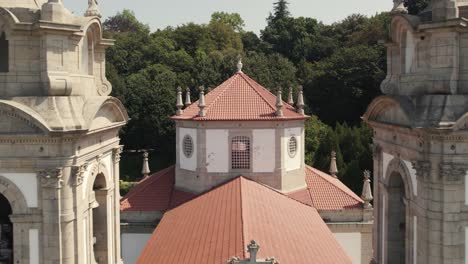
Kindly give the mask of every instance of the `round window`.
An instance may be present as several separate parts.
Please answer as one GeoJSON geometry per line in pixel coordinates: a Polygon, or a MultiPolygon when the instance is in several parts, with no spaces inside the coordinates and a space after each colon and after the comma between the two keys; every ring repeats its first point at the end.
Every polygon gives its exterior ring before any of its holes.
{"type": "Polygon", "coordinates": [[[296,155],[297,151],[297,145],[298,145],[296,137],[295,138],[294,136],[290,138],[288,144],[288,152],[290,157],[294,157],[296,155]]]}
{"type": "Polygon", "coordinates": [[[193,141],[191,136],[187,135],[186,135],[183,140],[183,149],[184,155],[188,158],[190,158],[192,156],[193,152],[193,141]]]}

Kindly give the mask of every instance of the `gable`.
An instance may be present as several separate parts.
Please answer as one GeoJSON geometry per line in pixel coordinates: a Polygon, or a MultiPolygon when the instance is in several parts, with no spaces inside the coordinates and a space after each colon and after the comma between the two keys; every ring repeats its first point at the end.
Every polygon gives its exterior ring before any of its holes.
{"type": "Polygon", "coordinates": [[[413,124],[411,116],[414,111],[412,103],[408,101],[401,98],[386,96],[380,96],[373,101],[369,106],[366,112],[362,118],[367,121],[371,121],[380,123],[393,124],[401,126],[405,126],[409,127],[413,124]]]}

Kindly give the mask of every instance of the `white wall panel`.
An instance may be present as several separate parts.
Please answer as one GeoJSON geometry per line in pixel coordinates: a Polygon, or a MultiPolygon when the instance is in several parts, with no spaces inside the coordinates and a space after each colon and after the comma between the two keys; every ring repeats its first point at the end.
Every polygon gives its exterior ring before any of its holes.
{"type": "Polygon", "coordinates": [[[262,129],[258,130],[253,130],[253,172],[274,172],[275,168],[275,154],[276,152],[275,145],[276,138],[274,129],[262,129]]]}
{"type": "Polygon", "coordinates": [[[229,132],[228,130],[218,129],[212,129],[210,130],[206,130],[206,154],[207,170],[208,172],[223,173],[228,173],[229,169],[229,132]]]}
{"type": "Polygon", "coordinates": [[[38,200],[37,173],[1,173],[0,171],[0,175],[6,178],[15,184],[21,191],[26,200],[28,207],[34,208],[38,207],[38,200]]]}
{"type": "Polygon", "coordinates": [[[38,229],[30,229],[29,232],[29,250],[30,260],[30,264],[38,264],[40,263],[39,258],[39,233],[38,229]]]}
{"type": "Polygon", "coordinates": [[[138,258],[145,246],[151,236],[151,233],[122,233],[122,254],[123,260],[125,264],[135,264],[138,258]]]}
{"type": "Polygon", "coordinates": [[[301,163],[303,162],[302,153],[302,147],[303,149],[302,140],[302,128],[298,127],[296,128],[286,128],[284,132],[285,136],[282,138],[282,142],[284,151],[283,155],[284,157],[284,164],[286,171],[290,171],[295,170],[301,168],[301,163]],[[289,152],[288,154],[288,149],[289,139],[293,136],[295,136],[297,140],[297,153],[294,157],[290,157],[289,152]]]}
{"type": "Polygon", "coordinates": [[[352,261],[352,263],[356,264],[360,264],[361,262],[361,233],[334,233],[336,239],[343,248],[347,254],[351,257],[352,261]]]}
{"type": "Polygon", "coordinates": [[[197,154],[198,150],[197,141],[197,131],[196,129],[186,128],[179,128],[179,150],[180,164],[180,168],[187,170],[194,171],[196,170],[197,166],[197,154]],[[192,156],[188,158],[184,155],[183,148],[183,140],[186,135],[187,135],[191,136],[193,143],[193,152],[192,156]]]}

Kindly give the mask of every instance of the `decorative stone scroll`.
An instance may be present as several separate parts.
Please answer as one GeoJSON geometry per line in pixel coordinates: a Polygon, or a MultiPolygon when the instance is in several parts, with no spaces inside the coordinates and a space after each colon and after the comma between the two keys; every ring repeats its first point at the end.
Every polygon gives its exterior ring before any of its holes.
{"type": "Polygon", "coordinates": [[[81,185],[83,183],[85,175],[85,173],[88,167],[88,163],[84,163],[83,165],[78,166],[74,166],[73,169],[73,175],[75,176],[75,180],[74,185],[77,186],[81,185]]]}
{"type": "Polygon", "coordinates": [[[46,169],[38,171],[38,173],[42,187],[47,188],[54,188],[58,189],[62,188],[63,183],[62,176],[62,170],[60,169],[46,169]]]}
{"type": "Polygon", "coordinates": [[[121,154],[123,151],[123,146],[119,146],[119,147],[113,149],[113,159],[114,163],[119,163],[121,158],[121,154]]]}
{"type": "Polygon", "coordinates": [[[428,161],[416,161],[412,162],[412,164],[413,167],[416,171],[417,178],[418,177],[425,179],[429,178],[430,174],[431,167],[431,163],[428,161]]]}
{"type": "Polygon", "coordinates": [[[467,165],[454,163],[441,163],[439,168],[440,178],[444,181],[450,182],[454,182],[461,181],[464,175],[465,176],[466,175],[466,171],[468,167],[467,165]]]}

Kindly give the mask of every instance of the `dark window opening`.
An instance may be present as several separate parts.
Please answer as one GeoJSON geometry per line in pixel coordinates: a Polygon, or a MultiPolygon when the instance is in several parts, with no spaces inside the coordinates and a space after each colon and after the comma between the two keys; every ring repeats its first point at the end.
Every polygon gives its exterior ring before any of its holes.
{"type": "Polygon", "coordinates": [[[0,34],[0,72],[8,72],[9,70],[9,42],[6,38],[6,36],[4,32],[3,32],[1,33],[0,34]]]}
{"type": "Polygon", "coordinates": [[[10,215],[12,214],[12,210],[9,202],[4,196],[0,194],[0,263],[5,264],[13,264],[13,226],[10,220],[10,215]]]}

